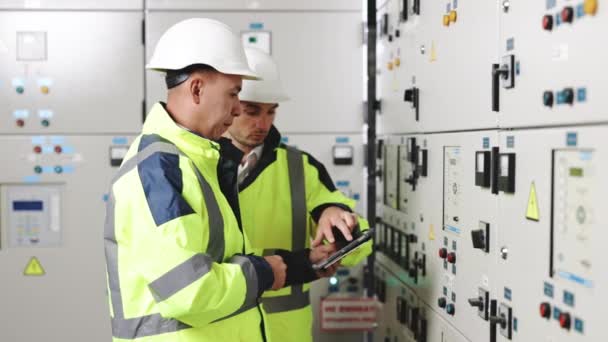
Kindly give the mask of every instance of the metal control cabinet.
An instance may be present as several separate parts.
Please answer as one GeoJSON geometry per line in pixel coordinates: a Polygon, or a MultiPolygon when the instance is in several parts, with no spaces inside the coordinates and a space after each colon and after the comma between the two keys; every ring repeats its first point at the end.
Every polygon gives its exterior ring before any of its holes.
{"type": "Polygon", "coordinates": [[[0,138],[3,153],[0,153],[0,164],[12,166],[3,170],[0,183],[0,267],[3,271],[0,314],[3,340],[24,341],[74,341],[79,340],[106,341],[111,338],[103,246],[103,225],[105,214],[105,200],[110,181],[117,169],[111,166],[111,149],[126,149],[132,138],[121,136],[91,135],[87,136],[71,135],[67,136],[5,136],[0,138]],[[56,145],[62,148],[61,154],[55,151],[56,145]],[[43,151],[37,153],[37,147],[42,147],[43,151]],[[36,259],[36,264],[32,264],[32,258],[36,259]]]}
{"type": "MultiPolygon", "coordinates": [[[[605,3],[596,0],[525,2],[503,1],[472,4],[461,1],[386,0],[378,2],[378,90],[381,106],[377,115],[378,129],[384,148],[379,163],[382,169],[382,196],[378,196],[376,267],[379,277],[387,280],[386,269],[426,306],[427,341],[600,341],[608,338],[600,318],[606,316],[604,288],[607,284],[606,265],[600,251],[608,239],[600,227],[606,223],[600,197],[606,187],[603,176],[607,161],[603,140],[608,130],[605,99],[606,81],[601,72],[608,50],[598,46],[593,32],[603,32],[607,24],[605,3]],[[425,276],[409,271],[421,263],[420,254],[424,255],[425,276]],[[413,140],[420,157],[409,158],[413,140]]],[[[402,336],[400,323],[385,316],[373,340],[378,341],[421,341],[413,337],[402,336]]],[[[386,298],[382,310],[394,313],[401,305],[397,299],[390,303],[391,285],[387,291],[378,280],[378,298],[386,298]]]]}

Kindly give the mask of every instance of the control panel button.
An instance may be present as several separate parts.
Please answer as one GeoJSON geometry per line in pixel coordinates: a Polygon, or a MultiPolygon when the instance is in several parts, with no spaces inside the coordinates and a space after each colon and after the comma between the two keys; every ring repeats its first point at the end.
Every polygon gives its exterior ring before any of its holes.
{"type": "Polygon", "coordinates": [[[552,91],[545,91],[543,94],[543,104],[548,107],[552,107],[554,103],[554,96],[552,91]]]}
{"type": "Polygon", "coordinates": [[[41,119],[41,124],[43,127],[47,127],[51,125],[50,124],[49,120],[45,119],[44,119],[42,121],[41,119]]]}
{"type": "Polygon", "coordinates": [[[455,308],[454,304],[450,303],[451,304],[447,304],[445,309],[448,314],[453,316],[455,313],[455,308]]]}
{"type": "Polygon", "coordinates": [[[585,0],[584,3],[584,12],[589,15],[595,15],[597,11],[598,3],[598,1],[596,0],[585,0]]]}
{"type": "Polygon", "coordinates": [[[438,306],[441,308],[445,308],[447,304],[447,301],[445,297],[440,297],[438,300],[438,306]]]}
{"type": "Polygon", "coordinates": [[[449,252],[447,256],[447,260],[448,262],[453,264],[456,263],[456,253],[452,252],[449,252]]]}
{"type": "Polygon", "coordinates": [[[566,88],[562,91],[562,95],[564,103],[571,104],[571,106],[574,102],[574,90],[571,88],[566,88]]]}
{"type": "Polygon", "coordinates": [[[449,18],[452,23],[455,23],[457,20],[457,12],[454,10],[453,10],[449,12],[449,18]]]}
{"type": "Polygon", "coordinates": [[[542,20],[542,26],[544,30],[551,31],[553,28],[553,16],[551,15],[545,15],[542,20]]]}
{"type": "Polygon", "coordinates": [[[567,7],[564,7],[561,13],[561,16],[562,22],[568,23],[572,23],[573,19],[574,13],[573,7],[569,6],[565,6],[567,7]]]}
{"type": "Polygon", "coordinates": [[[63,150],[61,146],[58,145],[54,147],[54,152],[58,154],[61,154],[63,150]]]}
{"type": "Polygon", "coordinates": [[[540,304],[539,310],[541,317],[548,319],[552,318],[551,317],[551,306],[549,303],[545,302],[544,302],[540,304]]]}
{"type": "Polygon", "coordinates": [[[46,95],[47,94],[51,91],[50,90],[48,86],[41,86],[40,89],[41,93],[46,95]]]}
{"type": "Polygon", "coordinates": [[[445,248],[440,248],[439,251],[439,257],[443,259],[445,259],[447,257],[448,253],[447,249],[445,248]]]}
{"type": "Polygon", "coordinates": [[[34,153],[39,154],[42,152],[42,148],[39,146],[35,146],[33,149],[34,153]]]}
{"type": "Polygon", "coordinates": [[[450,19],[449,14],[448,16],[447,14],[443,16],[443,25],[447,27],[450,23],[450,19]]]}
{"type": "Polygon", "coordinates": [[[16,121],[16,125],[19,127],[24,127],[25,123],[26,122],[22,119],[17,119],[16,121]]]}
{"type": "Polygon", "coordinates": [[[559,316],[559,323],[562,328],[569,330],[571,326],[571,318],[569,313],[561,312],[559,316]]]}
{"type": "Polygon", "coordinates": [[[20,85],[16,87],[15,90],[18,94],[23,94],[25,90],[23,86],[20,85]]]}

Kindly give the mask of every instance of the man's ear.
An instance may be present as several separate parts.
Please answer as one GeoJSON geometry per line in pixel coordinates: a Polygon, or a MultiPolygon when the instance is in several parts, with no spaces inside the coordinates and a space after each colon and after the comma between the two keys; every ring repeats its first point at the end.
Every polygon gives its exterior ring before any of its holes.
{"type": "Polygon", "coordinates": [[[206,83],[203,76],[195,73],[191,77],[189,85],[189,93],[195,104],[200,104],[201,99],[206,83]]]}

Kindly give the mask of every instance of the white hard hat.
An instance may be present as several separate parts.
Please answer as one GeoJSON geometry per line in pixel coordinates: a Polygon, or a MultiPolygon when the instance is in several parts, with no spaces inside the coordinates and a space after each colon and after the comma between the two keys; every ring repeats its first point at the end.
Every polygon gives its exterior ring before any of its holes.
{"type": "Polygon", "coordinates": [[[277,103],[289,100],[289,98],[285,92],[279,77],[278,67],[271,57],[261,50],[253,48],[245,48],[245,52],[250,66],[262,79],[261,81],[253,81],[243,80],[242,89],[238,96],[241,101],[245,101],[263,103],[277,103]]]}
{"type": "Polygon", "coordinates": [[[179,70],[195,64],[205,64],[224,74],[239,75],[246,79],[259,79],[258,75],[249,68],[241,42],[229,26],[215,20],[204,18],[192,18],[179,22],[171,27],[162,35],[146,68],[158,71],[179,70]]]}

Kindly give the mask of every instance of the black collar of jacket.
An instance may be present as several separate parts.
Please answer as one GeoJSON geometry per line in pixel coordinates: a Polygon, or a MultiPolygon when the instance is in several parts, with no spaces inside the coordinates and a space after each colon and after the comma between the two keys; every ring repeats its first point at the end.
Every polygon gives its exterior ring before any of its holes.
{"type": "Polygon", "coordinates": [[[264,145],[261,158],[255,166],[254,168],[239,186],[239,191],[243,190],[248,186],[252,184],[255,180],[262,172],[265,168],[272,164],[276,159],[276,149],[282,146],[281,139],[281,135],[277,128],[273,125],[264,141],[264,145]]]}
{"type": "Polygon", "coordinates": [[[243,152],[233,145],[230,139],[221,137],[217,142],[220,144],[220,156],[217,168],[218,178],[220,188],[232,209],[236,217],[239,227],[242,231],[242,224],[238,199],[238,194],[237,171],[243,156],[243,152]]]}

